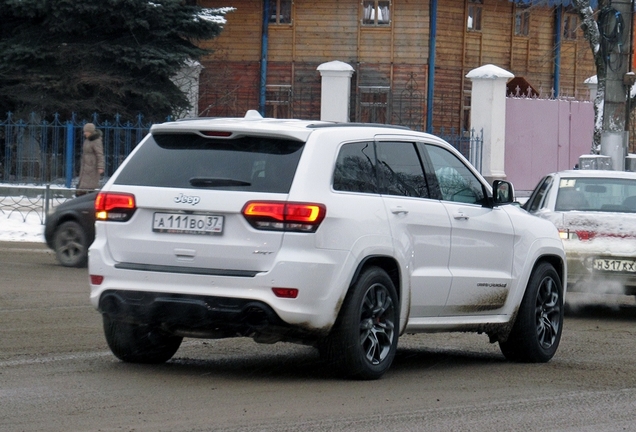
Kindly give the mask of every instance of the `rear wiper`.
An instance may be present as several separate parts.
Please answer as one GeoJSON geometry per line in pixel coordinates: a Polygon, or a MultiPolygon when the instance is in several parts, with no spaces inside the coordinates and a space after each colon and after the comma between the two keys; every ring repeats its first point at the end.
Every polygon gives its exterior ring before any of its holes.
{"type": "Polygon", "coordinates": [[[236,186],[251,186],[251,183],[245,181],[233,179],[223,178],[194,177],[189,180],[190,184],[195,187],[213,187],[236,186]]]}

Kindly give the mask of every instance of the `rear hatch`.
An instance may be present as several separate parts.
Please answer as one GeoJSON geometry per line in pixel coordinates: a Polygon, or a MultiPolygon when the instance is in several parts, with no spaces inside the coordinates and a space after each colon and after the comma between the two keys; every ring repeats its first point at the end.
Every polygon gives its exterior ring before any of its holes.
{"type": "Polygon", "coordinates": [[[115,261],[133,267],[164,266],[159,270],[170,271],[171,266],[176,271],[228,274],[266,271],[270,269],[282,242],[283,232],[274,228],[255,229],[242,214],[243,207],[250,201],[286,201],[304,145],[304,141],[293,138],[268,137],[229,133],[180,131],[176,132],[155,132],[141,144],[122,167],[110,185],[101,192],[109,194],[126,193],[133,195],[136,208],[129,221],[105,221],[105,231],[110,252],[115,261]]]}

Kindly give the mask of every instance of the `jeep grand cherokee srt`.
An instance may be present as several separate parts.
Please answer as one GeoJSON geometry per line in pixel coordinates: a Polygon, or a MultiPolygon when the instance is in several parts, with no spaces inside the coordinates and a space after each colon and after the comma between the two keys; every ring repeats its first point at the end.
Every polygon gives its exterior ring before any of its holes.
{"type": "Polygon", "coordinates": [[[555,354],[562,334],[566,265],[562,242],[554,225],[512,204],[515,195],[511,183],[496,180],[492,188],[454,148],[438,137],[397,127],[263,118],[252,110],[243,118],[196,119],[155,125],[101,190],[96,199],[96,238],[89,251],[91,301],[103,316],[105,337],[114,355],[126,362],[153,363],[169,361],[185,337],[212,338],[247,336],[259,342],[289,341],[317,346],[323,358],[346,376],[362,379],[380,378],[393,361],[401,333],[452,331],[487,333],[500,347],[505,357],[513,361],[546,362],[555,354]]]}

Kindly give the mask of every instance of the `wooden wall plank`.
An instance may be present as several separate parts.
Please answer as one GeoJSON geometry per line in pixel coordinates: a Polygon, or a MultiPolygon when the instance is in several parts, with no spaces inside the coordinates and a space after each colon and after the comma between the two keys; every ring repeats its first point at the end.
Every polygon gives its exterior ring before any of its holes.
{"type": "MultiPolygon", "coordinates": [[[[269,32],[267,82],[271,84],[290,83],[298,93],[300,108],[293,113],[304,116],[319,115],[319,105],[309,99],[319,96],[320,76],[315,68],[322,63],[338,59],[350,64],[356,69],[351,92],[356,90],[355,85],[391,85],[395,95],[415,83],[417,90],[426,94],[429,48],[429,2],[418,0],[392,0],[392,24],[386,28],[360,27],[360,0],[325,0],[317,2],[294,0],[293,23],[289,25],[270,25],[269,32]]],[[[467,0],[438,0],[434,123],[436,127],[460,127],[466,88],[470,90],[470,82],[464,78],[469,71],[486,63],[492,63],[528,80],[534,87],[549,92],[554,82],[554,8],[543,6],[531,6],[530,33],[528,37],[513,36],[515,5],[508,0],[484,0],[481,32],[466,31],[465,15],[467,0]]],[[[228,22],[221,36],[211,41],[201,42],[202,47],[216,50],[203,61],[205,69],[202,76],[213,85],[224,88],[223,81],[228,79],[230,89],[240,83],[249,88],[240,94],[252,99],[247,105],[257,104],[261,47],[262,0],[199,0],[203,7],[235,7],[236,11],[227,15],[228,22]]],[[[582,81],[595,74],[590,48],[579,29],[579,40],[564,42],[561,48],[561,88],[569,93],[587,91],[582,81]]],[[[211,92],[202,91],[206,99],[201,105],[209,105],[211,92]]]]}

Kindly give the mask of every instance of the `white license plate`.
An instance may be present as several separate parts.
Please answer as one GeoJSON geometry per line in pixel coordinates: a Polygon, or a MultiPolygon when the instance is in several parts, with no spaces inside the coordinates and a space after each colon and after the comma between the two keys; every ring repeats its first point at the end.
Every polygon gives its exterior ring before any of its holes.
{"type": "Polygon", "coordinates": [[[636,261],[632,260],[623,260],[601,259],[594,259],[594,268],[597,270],[607,271],[626,272],[636,272],[636,261]]]}
{"type": "Polygon", "coordinates": [[[217,234],[222,233],[224,220],[223,216],[215,215],[192,214],[174,213],[158,213],[154,213],[152,230],[155,232],[165,233],[186,234],[217,234]]]}

